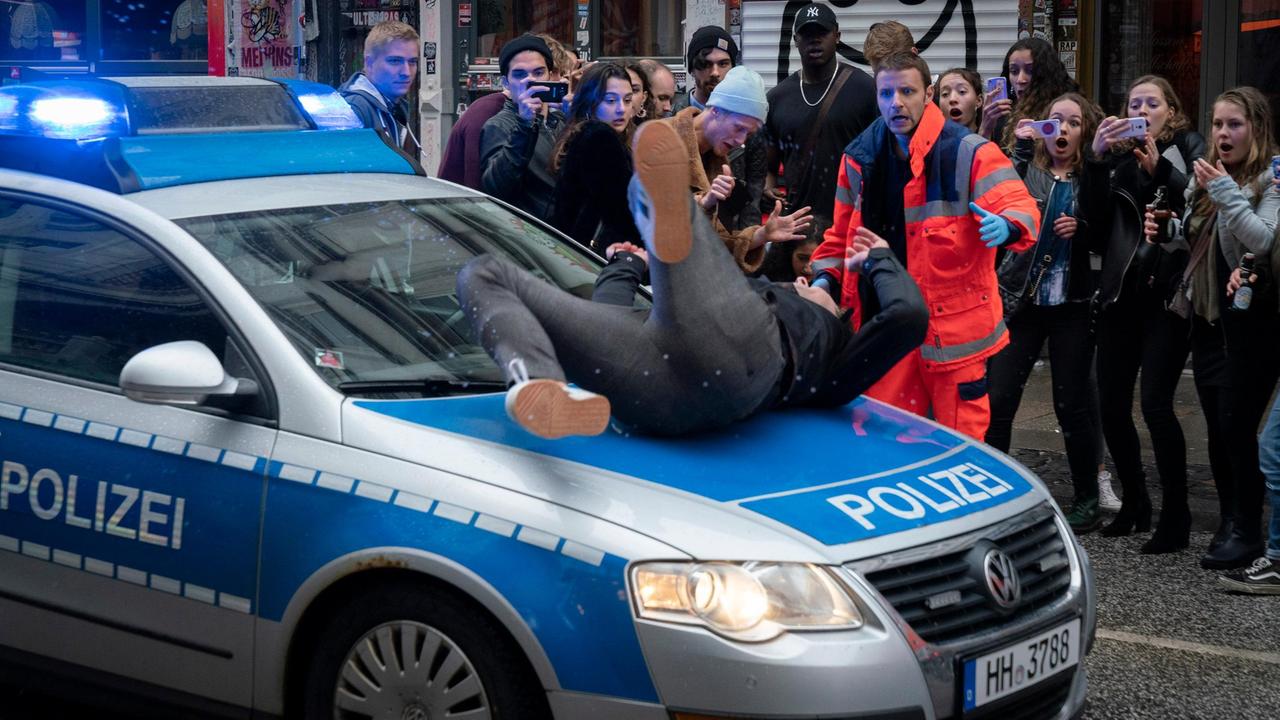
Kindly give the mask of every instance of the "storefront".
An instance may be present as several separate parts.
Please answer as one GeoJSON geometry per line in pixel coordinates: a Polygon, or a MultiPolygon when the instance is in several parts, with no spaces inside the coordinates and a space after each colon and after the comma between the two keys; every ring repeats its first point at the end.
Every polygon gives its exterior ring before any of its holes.
{"type": "Polygon", "coordinates": [[[59,74],[94,72],[98,74],[203,74],[208,72],[210,12],[205,0],[3,0],[0,4],[0,67],[5,67],[4,82],[15,81],[34,70],[59,74]]]}
{"type": "MultiPolygon", "coordinates": [[[[47,73],[148,74],[179,73],[308,78],[336,85],[362,66],[363,39],[375,23],[393,18],[416,26],[422,36],[421,82],[414,95],[426,167],[434,168],[451,124],[474,98],[498,88],[497,56],[504,41],[525,32],[543,32],[572,45],[580,58],[655,57],[668,63],[684,86],[683,47],[694,28],[719,23],[739,38],[745,64],[761,72],[770,86],[800,67],[790,40],[791,20],[807,0],[319,0],[0,0],[0,80],[12,82],[36,70],[47,73]]],[[[1110,112],[1119,112],[1130,81],[1149,72],[1167,76],[1204,129],[1213,97],[1230,86],[1249,83],[1263,89],[1280,109],[1280,0],[831,0],[842,27],[841,55],[863,66],[862,40],[871,23],[892,18],[908,24],[932,67],[975,66],[986,76],[997,72],[1008,46],[1017,38],[1035,35],[1049,40],[1084,87],[1110,112]]]]}
{"type": "Polygon", "coordinates": [[[1095,0],[1097,23],[1094,33],[1097,69],[1093,91],[1108,112],[1121,111],[1129,82],[1146,73],[1162,75],[1171,81],[1203,133],[1208,129],[1213,99],[1224,90],[1237,85],[1251,85],[1259,88],[1270,98],[1274,115],[1280,107],[1280,0],[1095,0]]]}

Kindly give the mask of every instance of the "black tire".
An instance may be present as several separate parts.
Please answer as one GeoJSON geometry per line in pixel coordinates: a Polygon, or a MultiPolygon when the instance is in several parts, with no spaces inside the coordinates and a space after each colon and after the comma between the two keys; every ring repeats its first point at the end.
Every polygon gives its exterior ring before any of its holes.
{"type": "Polygon", "coordinates": [[[320,624],[302,688],[302,718],[337,719],[420,717],[424,720],[449,717],[500,720],[551,718],[546,695],[526,659],[509,636],[474,602],[452,589],[428,583],[396,582],[374,587],[342,605],[335,615],[320,624]],[[419,707],[422,713],[408,712],[419,707]]]}

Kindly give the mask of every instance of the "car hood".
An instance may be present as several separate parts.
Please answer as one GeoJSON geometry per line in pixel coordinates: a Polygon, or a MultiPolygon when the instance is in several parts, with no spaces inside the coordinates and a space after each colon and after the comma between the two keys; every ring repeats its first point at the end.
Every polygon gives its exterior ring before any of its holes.
{"type": "Polygon", "coordinates": [[[545,440],[529,434],[507,418],[502,394],[419,400],[351,400],[345,405],[344,442],[503,486],[628,527],[698,558],[823,560],[842,562],[937,540],[990,524],[1050,500],[1047,492],[1033,475],[1010,458],[926,419],[863,397],[842,408],[790,410],[764,413],[719,431],[675,438],[637,435],[614,426],[598,437],[545,440]]]}

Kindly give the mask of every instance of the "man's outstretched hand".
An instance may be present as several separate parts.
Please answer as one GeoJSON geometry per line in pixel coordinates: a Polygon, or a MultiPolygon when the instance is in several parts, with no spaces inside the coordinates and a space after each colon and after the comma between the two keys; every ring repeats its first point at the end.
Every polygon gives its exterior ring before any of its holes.
{"type": "Polygon", "coordinates": [[[803,240],[808,237],[806,232],[812,223],[811,207],[806,206],[788,215],[782,215],[782,201],[776,201],[773,211],[770,215],[769,219],[756,233],[753,240],[753,247],[758,247],[767,243],[789,242],[803,240]]]}
{"type": "Polygon", "coordinates": [[[996,248],[1006,243],[1010,237],[1012,230],[1008,221],[996,214],[983,209],[974,202],[970,202],[969,207],[979,218],[980,238],[987,248],[996,248]]]}

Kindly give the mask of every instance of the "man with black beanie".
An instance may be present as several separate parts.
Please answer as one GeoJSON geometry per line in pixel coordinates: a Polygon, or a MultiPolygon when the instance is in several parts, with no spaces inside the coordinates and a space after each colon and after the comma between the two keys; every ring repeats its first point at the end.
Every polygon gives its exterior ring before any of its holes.
{"type": "MultiPolygon", "coordinates": [[[[731,231],[741,230],[759,224],[767,170],[767,143],[762,133],[753,133],[742,146],[730,152],[728,158],[734,183],[733,194],[718,206],[717,215],[722,224],[731,231]]],[[[739,61],[739,48],[732,36],[720,26],[705,26],[696,30],[689,41],[686,54],[686,66],[694,87],[674,103],[673,112],[678,112],[691,106],[704,111],[713,90],[739,61]]]]}
{"type": "Polygon", "coordinates": [[[543,220],[551,217],[556,180],[550,169],[550,162],[558,134],[565,117],[554,104],[542,100],[537,96],[548,89],[545,83],[551,80],[553,58],[551,50],[541,38],[527,34],[507,42],[502,48],[499,64],[506,99],[502,110],[483,125],[480,145],[482,176],[481,184],[484,192],[510,203],[543,220]]]}
{"type": "Polygon", "coordinates": [[[686,62],[693,84],[688,93],[686,106],[691,105],[704,110],[711,92],[729,70],[739,62],[739,49],[732,36],[720,26],[705,26],[696,30],[690,40],[686,55],[686,62]]]}

